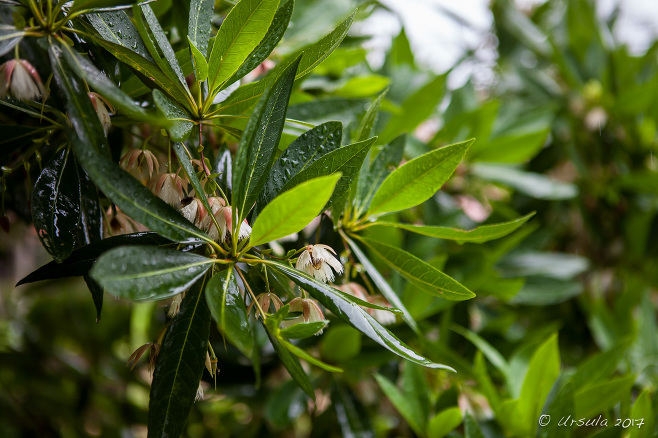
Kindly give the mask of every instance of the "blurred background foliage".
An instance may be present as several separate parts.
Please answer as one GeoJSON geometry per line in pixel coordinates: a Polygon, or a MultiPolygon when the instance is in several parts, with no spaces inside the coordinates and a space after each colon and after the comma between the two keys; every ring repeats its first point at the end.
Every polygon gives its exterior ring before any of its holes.
{"type": "MultiPolygon", "coordinates": [[[[639,53],[615,38],[615,11],[603,21],[590,0],[550,1],[523,8],[509,0],[491,1],[493,24],[483,43],[494,56],[484,65],[480,46],[467,51],[444,73],[438,74],[419,61],[403,27],[385,51],[374,50],[370,30],[383,10],[394,18],[404,6],[395,2],[298,0],[290,27],[271,59],[275,62],[325,34],[359,6],[354,28],[338,49],[295,88],[287,117],[319,124],[331,120],[343,121],[345,139],[354,138],[370,105],[382,107],[374,130],[383,146],[406,131],[404,156],[407,160],[445,144],[476,138],[465,160],[449,183],[424,205],[395,215],[402,223],[466,227],[515,219],[536,210],[536,216],[518,231],[502,239],[476,245],[429,238],[390,227],[371,228],[370,238],[403,248],[447,272],[479,295],[473,300],[455,303],[423,294],[370,253],[370,258],[387,278],[421,328],[420,338],[401,322],[391,329],[422,355],[457,369],[457,374],[404,363],[333,318],[325,334],[302,342],[325,362],[344,368],[342,375],[307,369],[317,389],[313,405],[283,370],[272,351],[263,351],[260,387],[250,363],[215,331],[213,342],[220,364],[216,383],[205,375],[206,399],[194,405],[186,436],[295,437],[343,436],[516,437],[544,436],[657,437],[658,329],[656,317],[658,277],[658,163],[653,153],[658,151],[658,40],[639,53]],[[558,419],[607,418],[608,426],[558,426],[558,419]],[[537,427],[540,414],[552,415],[549,426],[537,427]]],[[[167,317],[157,304],[133,304],[106,299],[100,322],[82,279],[13,287],[18,279],[48,260],[32,228],[22,221],[29,209],[12,201],[27,187],[16,187],[6,193],[12,229],[0,241],[0,436],[145,436],[150,377],[144,360],[132,372],[124,365],[133,350],[154,338],[167,317]]],[[[151,5],[166,29],[187,27],[187,1],[159,0],[151,5]]],[[[285,130],[284,145],[308,128],[290,124],[285,130]]],[[[217,0],[217,23],[231,5],[217,0]]],[[[449,19],[465,25],[459,16],[443,11],[449,19]]],[[[326,242],[330,244],[333,231],[326,228],[326,242]]]]}

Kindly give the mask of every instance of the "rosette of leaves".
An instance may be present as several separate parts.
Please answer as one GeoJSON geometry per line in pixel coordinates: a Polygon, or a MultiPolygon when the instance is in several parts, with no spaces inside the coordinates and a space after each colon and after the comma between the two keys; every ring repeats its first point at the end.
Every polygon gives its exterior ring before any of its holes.
{"type": "MultiPolygon", "coordinates": [[[[404,136],[376,148],[370,133],[381,99],[373,103],[353,144],[342,145],[342,124],[332,121],[312,127],[281,152],[281,139],[290,98],[297,80],[308,74],[340,44],[351,24],[353,15],[317,42],[285,58],[261,80],[236,87],[239,80],[269,57],[285,32],[292,13],[293,0],[241,0],[231,9],[211,43],[213,0],[191,0],[186,47],[176,53],[149,4],[132,5],[132,20],[124,9],[98,11],[91,8],[119,6],[123,2],[75,1],[68,10],[50,9],[41,29],[34,31],[42,40],[54,78],[51,87],[63,100],[52,103],[59,133],[55,154],[41,172],[33,198],[33,217],[45,247],[56,258],[18,283],[82,275],[90,287],[99,316],[104,292],[133,301],[166,299],[185,293],[180,311],[166,326],[155,368],[148,421],[150,436],[180,436],[194,400],[209,350],[209,334],[213,320],[226,339],[258,366],[259,350],[256,333],[263,329],[280,361],[308,396],[314,398],[313,386],[299,359],[333,373],[341,370],[320,361],[290,340],[317,333],[317,325],[293,331],[279,329],[279,323],[290,316],[286,307],[273,314],[257,305],[256,319],[247,313],[261,287],[284,298],[308,293],[333,315],[397,356],[426,367],[449,369],[416,353],[368,313],[368,307],[400,314],[415,331],[419,329],[389,284],[368,259],[363,248],[367,248],[428,293],[456,301],[474,298],[473,292],[444,273],[407,252],[360,234],[368,227],[396,227],[438,238],[480,242],[505,235],[517,228],[529,217],[469,231],[413,225],[382,220],[383,215],[412,208],[433,196],[457,168],[472,140],[433,150],[394,169],[402,159],[404,136]],[[211,212],[208,195],[221,196],[232,209],[232,226],[226,239],[214,240],[116,165],[110,145],[86,92],[88,87],[102,93],[129,122],[167,128],[166,148],[172,150],[200,202],[211,212]],[[300,231],[320,215],[330,218],[352,264],[360,262],[371,281],[394,307],[382,307],[343,292],[293,267],[299,249],[275,256],[272,242],[300,231]],[[220,152],[203,186],[191,163],[198,156],[205,167],[202,133],[205,125],[239,138],[237,153],[220,152]],[[152,231],[101,239],[101,203],[113,205],[152,231]],[[120,87],[89,59],[104,59],[108,52],[133,73],[120,87]],[[223,123],[225,119],[237,118],[249,114],[244,130],[223,123]],[[250,238],[240,238],[240,228],[246,219],[253,225],[250,238]],[[189,138],[196,125],[200,129],[198,138],[189,138]]],[[[22,13],[47,13],[31,1],[22,13]]]]}

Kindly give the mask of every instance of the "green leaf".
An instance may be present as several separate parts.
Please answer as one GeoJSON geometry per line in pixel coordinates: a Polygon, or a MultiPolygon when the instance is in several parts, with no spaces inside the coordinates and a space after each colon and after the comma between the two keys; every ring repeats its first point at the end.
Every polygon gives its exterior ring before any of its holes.
{"type": "Polygon", "coordinates": [[[298,359],[294,356],[280,343],[275,334],[271,333],[266,324],[263,324],[264,327],[275,352],[290,375],[311,399],[315,400],[315,391],[308,377],[302,368],[298,359]]]}
{"type": "Polygon", "coordinates": [[[188,36],[188,41],[192,54],[192,58],[194,65],[196,80],[200,82],[205,81],[208,77],[208,63],[203,55],[188,36]]]}
{"type": "Polygon", "coordinates": [[[174,241],[188,241],[193,238],[210,241],[209,237],[197,229],[169,205],[155,196],[144,186],[118,167],[109,156],[109,147],[98,118],[87,95],[79,92],[83,87],[62,61],[56,52],[56,48],[51,46],[49,53],[55,79],[67,100],[66,105],[75,133],[72,137],[73,150],[78,161],[87,172],[92,181],[125,213],[152,230],[174,241]]]}
{"type": "Polygon", "coordinates": [[[302,339],[310,337],[315,335],[326,327],[329,322],[330,321],[324,320],[323,321],[311,322],[301,322],[286,328],[280,330],[280,335],[287,339],[302,339]]]}
{"type": "Polygon", "coordinates": [[[26,32],[22,30],[17,30],[14,25],[4,24],[0,24],[0,56],[3,56],[10,52],[22,39],[26,32]]]}
{"type": "Polygon", "coordinates": [[[397,167],[402,159],[406,140],[406,134],[402,134],[391,142],[383,147],[377,154],[372,162],[368,163],[368,167],[361,170],[357,185],[356,202],[357,216],[369,207],[373,197],[383,182],[393,169],[397,167]]]}
{"type": "Polygon", "coordinates": [[[381,134],[379,139],[381,143],[388,143],[400,134],[404,132],[411,132],[421,123],[430,117],[442,99],[446,76],[442,75],[436,77],[414,93],[407,97],[401,105],[401,114],[404,116],[392,117],[381,134]]]}
{"type": "Polygon", "coordinates": [[[279,0],[240,0],[231,10],[223,22],[215,38],[209,59],[209,87],[211,91],[218,89],[233,75],[265,36],[277,10],[279,0]]]}
{"type": "Polygon", "coordinates": [[[624,358],[629,347],[628,343],[622,343],[596,355],[592,356],[578,366],[578,371],[570,378],[575,391],[583,390],[587,387],[608,379],[613,375],[619,364],[624,358]]]}
{"type": "Polygon", "coordinates": [[[274,261],[267,261],[268,265],[274,270],[282,273],[308,292],[326,308],[338,317],[396,355],[421,365],[432,368],[453,369],[445,365],[435,363],[417,354],[391,333],[359,306],[353,305],[356,303],[361,304],[348,295],[323,283],[317,281],[306,274],[287,265],[274,261]]]}
{"type": "Polygon", "coordinates": [[[78,224],[81,218],[81,190],[75,160],[70,152],[70,148],[63,148],[43,169],[35,184],[31,198],[31,210],[33,223],[44,248],[54,257],[56,261],[61,262],[70,255],[77,243],[78,224]]]}
{"type": "Polygon", "coordinates": [[[509,364],[504,358],[501,353],[483,338],[476,333],[472,331],[457,325],[452,325],[451,330],[463,336],[476,346],[479,351],[501,372],[506,379],[509,379],[511,373],[509,364]]]}
{"type": "Polygon", "coordinates": [[[316,178],[302,183],[278,196],[265,207],[254,223],[250,239],[250,245],[254,246],[275,240],[300,231],[322,212],[322,208],[325,206],[332,194],[341,174],[337,173],[328,176],[316,178]]]}
{"type": "MultiPolygon", "coordinates": [[[[388,91],[388,89],[386,89],[375,99],[369,107],[368,110],[363,118],[359,127],[358,135],[356,137],[358,141],[362,141],[369,138],[377,116],[378,115],[380,106],[383,99],[388,91]]],[[[399,161],[394,164],[399,164],[399,161]]]]}
{"type": "Polygon", "coordinates": [[[77,54],[69,45],[61,45],[64,59],[68,65],[80,78],[85,80],[89,85],[128,117],[136,121],[146,122],[158,126],[166,125],[166,121],[154,113],[147,111],[137,104],[127,95],[122,91],[104,74],[99,70],[86,58],[77,54]]]}
{"type": "Polygon", "coordinates": [[[160,300],[171,297],[186,290],[206,272],[214,264],[213,260],[199,255],[168,249],[146,246],[128,246],[113,249],[103,254],[94,265],[90,272],[90,276],[96,281],[108,292],[118,297],[136,301],[151,300],[160,300]]]}
{"type": "Polygon", "coordinates": [[[121,6],[134,4],[144,0],[74,0],[67,14],[70,15],[74,12],[93,9],[109,8],[121,6]]]}
{"type": "Polygon", "coordinates": [[[86,275],[93,265],[96,260],[102,253],[118,246],[135,245],[146,245],[159,246],[170,245],[173,243],[168,239],[164,238],[153,232],[139,232],[141,233],[128,234],[115,236],[100,240],[74,250],[69,257],[60,263],[55,262],[51,262],[37,269],[18,282],[16,286],[39,281],[86,275]]]}
{"type": "Polygon", "coordinates": [[[407,230],[419,234],[436,238],[452,240],[460,242],[466,242],[481,243],[500,238],[506,236],[520,227],[532,217],[536,212],[534,212],[512,221],[489,225],[484,225],[471,230],[462,230],[453,228],[437,226],[414,225],[401,223],[379,222],[375,222],[367,226],[368,228],[389,227],[393,227],[407,230]]]}
{"type": "Polygon", "coordinates": [[[324,155],[296,175],[285,184],[283,190],[286,190],[310,179],[339,172],[341,172],[342,176],[337,183],[334,191],[325,208],[326,209],[332,206],[341,206],[341,212],[349,193],[350,187],[356,178],[366,156],[370,148],[377,138],[374,137],[364,141],[341,147],[324,155]]]}
{"type": "Polygon", "coordinates": [[[588,418],[598,413],[612,408],[625,398],[629,396],[631,389],[635,383],[636,377],[631,375],[611,379],[599,384],[591,386],[584,390],[576,393],[574,398],[575,408],[574,418],[588,418]]]}
{"type": "Polygon", "coordinates": [[[335,410],[337,419],[340,425],[343,437],[368,438],[374,438],[375,434],[370,419],[369,413],[363,405],[347,385],[335,378],[332,387],[331,400],[335,410]]]}
{"type": "Polygon", "coordinates": [[[307,131],[292,142],[274,163],[255,207],[253,217],[257,217],[265,206],[280,194],[286,183],[300,172],[326,154],[337,149],[340,145],[342,134],[342,126],[340,122],[328,122],[307,131]]]}
{"type": "Polygon", "coordinates": [[[449,276],[418,258],[396,247],[363,237],[359,236],[356,237],[367,246],[392,268],[400,273],[401,275],[431,294],[446,299],[459,301],[469,299],[475,297],[474,293],[464,286],[449,276]]]}
{"type": "Polygon", "coordinates": [[[656,420],[654,413],[652,409],[651,394],[650,390],[646,389],[638,396],[633,406],[631,413],[631,418],[636,420],[643,419],[644,423],[641,427],[633,427],[630,433],[630,438],[650,438],[654,430],[654,423],[656,420]]]}
{"type": "Polygon", "coordinates": [[[462,423],[462,417],[460,409],[458,407],[454,407],[443,410],[430,419],[427,428],[427,436],[434,438],[442,438],[455,429],[462,423]]]}
{"type": "Polygon", "coordinates": [[[95,30],[104,40],[126,49],[138,55],[148,61],[154,61],[146,48],[140,35],[128,16],[125,11],[113,11],[111,12],[93,13],[85,15],[95,30]]]}
{"type": "Polygon", "coordinates": [[[423,373],[423,369],[417,365],[409,362],[405,362],[400,382],[402,390],[405,396],[409,401],[416,416],[418,423],[424,431],[427,427],[427,420],[429,416],[431,407],[431,394],[427,379],[423,373]]]}
{"type": "Polygon", "coordinates": [[[288,0],[277,9],[271,24],[265,36],[255,49],[249,55],[240,67],[226,83],[231,84],[238,81],[265,61],[278,44],[288,27],[293,10],[294,0],[288,0]]]}
{"type": "MultiPolygon", "coordinates": [[[[185,90],[187,90],[187,84],[181,68],[176,58],[174,51],[156,17],[151,8],[148,4],[143,4],[141,8],[149,28],[153,35],[158,46],[162,52],[167,63],[162,70],[167,73],[167,65],[172,72],[173,72],[180,82],[185,90]]],[[[138,23],[140,22],[141,18],[137,10],[137,6],[133,6],[133,15],[138,23]]]]}
{"type": "Polygon", "coordinates": [[[191,133],[194,126],[189,114],[187,112],[158,89],[153,89],[153,99],[155,104],[167,118],[170,124],[168,130],[172,141],[177,142],[184,141],[191,133]]]}
{"type": "Polygon", "coordinates": [[[402,312],[402,316],[406,323],[413,329],[415,333],[420,334],[420,331],[417,324],[396,293],[387,282],[354,241],[345,236],[343,237],[347,242],[357,258],[382,294],[392,306],[398,309],[402,312]]]}
{"type": "Polygon", "coordinates": [[[92,296],[92,300],[93,300],[96,311],[96,323],[100,322],[101,313],[103,302],[103,294],[104,292],[101,286],[96,282],[88,275],[84,275],[83,278],[92,296]]]}
{"type": "Polygon", "coordinates": [[[208,43],[210,38],[211,28],[211,23],[214,7],[214,0],[191,0],[189,13],[188,32],[188,40],[202,55],[205,60],[208,52],[208,43]]]}
{"type": "Polygon", "coordinates": [[[246,356],[252,358],[254,357],[254,335],[247,316],[247,311],[244,300],[240,292],[233,268],[229,268],[215,274],[208,283],[205,290],[206,300],[213,318],[216,322],[221,333],[246,356]]]}
{"type": "Polygon", "coordinates": [[[203,296],[204,280],[200,280],[188,291],[182,302],[180,313],[174,318],[168,328],[163,340],[154,373],[150,396],[148,422],[148,437],[178,437],[183,433],[185,423],[195,399],[198,386],[202,376],[205,360],[207,355],[211,316],[203,296]]]}
{"type": "Polygon", "coordinates": [[[505,185],[515,189],[520,192],[536,199],[549,200],[559,200],[572,199],[578,195],[578,188],[573,184],[560,182],[541,174],[519,170],[509,166],[497,165],[473,164],[470,169],[472,174],[487,181],[491,181],[505,185]]]}
{"type": "Polygon", "coordinates": [[[184,170],[194,189],[198,198],[199,198],[208,213],[213,211],[207,199],[207,196],[195,172],[191,162],[190,154],[185,145],[179,142],[172,143],[172,145],[179,162],[184,170]]]}
{"type": "Polygon", "coordinates": [[[285,121],[286,111],[298,63],[294,63],[277,78],[262,96],[248,122],[240,142],[234,165],[233,182],[233,198],[232,205],[237,208],[240,217],[238,223],[242,222],[260,194],[273,163],[285,121]]]}
{"type": "Polygon", "coordinates": [[[467,412],[464,418],[465,432],[465,438],[485,438],[485,436],[481,430],[475,419],[467,412]]]}
{"type": "Polygon", "coordinates": [[[296,356],[326,371],[331,372],[343,372],[343,370],[339,368],[331,366],[315,358],[309,354],[304,350],[296,346],[290,342],[284,339],[278,339],[285,348],[296,356]]]}
{"type": "Polygon", "coordinates": [[[425,419],[421,418],[420,412],[415,409],[414,403],[407,397],[403,393],[395,384],[386,378],[379,374],[375,374],[374,376],[377,382],[384,393],[413,430],[416,434],[420,436],[424,435],[424,429],[423,424],[425,419]]]}
{"type": "Polygon", "coordinates": [[[377,216],[383,214],[407,209],[415,206],[425,201],[434,195],[448,179],[462,160],[466,152],[474,140],[469,140],[464,142],[443,147],[427,153],[406,163],[394,171],[386,178],[373,198],[368,212],[368,216],[377,216]]]}
{"type": "Polygon", "coordinates": [[[535,436],[538,438],[549,438],[566,434],[570,435],[574,428],[569,424],[564,424],[560,425],[561,419],[574,415],[574,409],[573,386],[570,380],[563,384],[564,376],[562,374],[555,383],[548,396],[541,413],[542,414],[539,418],[550,418],[548,424],[540,423],[535,436]],[[543,417],[546,415],[550,417],[543,417]]]}

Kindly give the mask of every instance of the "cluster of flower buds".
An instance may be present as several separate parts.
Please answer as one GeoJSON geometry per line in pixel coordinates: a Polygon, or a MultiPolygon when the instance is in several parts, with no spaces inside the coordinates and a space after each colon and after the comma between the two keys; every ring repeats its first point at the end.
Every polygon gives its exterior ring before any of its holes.
{"type": "MultiPolygon", "coordinates": [[[[264,312],[269,313],[271,307],[274,307],[274,313],[278,311],[283,305],[282,301],[276,294],[269,292],[265,293],[262,293],[256,296],[256,300],[259,306],[264,312]]],[[[248,315],[254,305],[253,301],[247,310],[248,315]]],[[[257,311],[256,318],[260,318],[260,315],[257,311]]]]}
{"type": "Polygon", "coordinates": [[[181,201],[185,196],[188,186],[188,182],[176,173],[163,173],[151,179],[148,185],[149,189],[157,196],[165,202],[173,207],[178,208],[181,206],[181,201]]]}
{"type": "MultiPolygon", "coordinates": [[[[380,295],[369,296],[367,292],[363,286],[354,282],[349,282],[336,288],[340,290],[362,300],[379,306],[393,308],[384,297],[380,295]]],[[[366,311],[374,318],[383,325],[387,325],[395,323],[396,319],[395,315],[391,312],[383,310],[370,308],[366,308],[366,311]]]]}
{"type": "Polygon", "coordinates": [[[133,149],[129,151],[120,159],[119,164],[121,168],[122,168],[143,183],[150,180],[154,174],[159,174],[160,164],[154,153],[144,149],[133,149]]]}
{"type": "MultiPolygon", "coordinates": [[[[320,322],[325,320],[324,315],[318,304],[317,304],[315,300],[307,298],[301,298],[297,297],[290,301],[290,312],[301,312],[301,315],[292,319],[284,320],[281,324],[281,328],[287,328],[300,323],[307,323],[320,322]]],[[[324,331],[321,329],[314,335],[320,335],[324,331]]]]}
{"type": "Polygon", "coordinates": [[[103,128],[106,137],[111,126],[111,121],[109,113],[108,106],[114,114],[115,111],[111,104],[104,98],[97,93],[93,92],[89,92],[88,96],[95,110],[103,128]]]}
{"type": "Polygon", "coordinates": [[[297,260],[296,269],[300,270],[323,282],[333,282],[335,277],[331,267],[338,274],[343,273],[343,267],[339,260],[335,257],[336,253],[331,247],[323,244],[318,244],[307,246],[300,255],[297,260]]]}
{"type": "Polygon", "coordinates": [[[0,66],[0,98],[5,98],[9,92],[15,98],[21,100],[34,100],[39,99],[46,94],[45,88],[37,71],[32,64],[25,60],[21,59],[15,59],[6,62],[0,66]]]}

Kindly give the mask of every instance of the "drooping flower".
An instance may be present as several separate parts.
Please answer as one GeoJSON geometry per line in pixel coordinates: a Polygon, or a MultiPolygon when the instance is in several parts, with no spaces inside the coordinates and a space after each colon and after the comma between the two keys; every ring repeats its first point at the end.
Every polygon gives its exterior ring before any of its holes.
{"type": "Polygon", "coordinates": [[[111,121],[110,116],[108,110],[108,106],[113,113],[115,109],[101,96],[94,92],[89,92],[88,96],[91,101],[103,128],[105,135],[107,135],[111,126],[111,121]]]}
{"type": "Polygon", "coordinates": [[[46,92],[40,77],[34,66],[27,61],[22,59],[15,59],[6,62],[0,66],[0,98],[5,98],[9,91],[15,99],[24,100],[33,100],[41,98],[46,92]]]}
{"type": "Polygon", "coordinates": [[[127,234],[140,231],[140,225],[136,222],[117,207],[115,207],[107,210],[105,214],[106,219],[105,222],[107,229],[107,235],[113,235],[127,234]]]}
{"type": "MultiPolygon", "coordinates": [[[[301,315],[295,318],[282,321],[281,326],[284,329],[300,323],[308,323],[324,321],[325,319],[322,311],[314,299],[302,298],[297,297],[290,301],[290,312],[301,312],[301,315]]],[[[314,335],[319,335],[324,331],[321,329],[314,335]]]]}
{"type": "MultiPolygon", "coordinates": [[[[205,230],[212,239],[216,241],[223,241],[232,230],[233,212],[232,207],[225,202],[223,198],[217,197],[209,197],[208,201],[211,207],[212,212],[219,226],[219,231],[214,222],[210,216],[207,217],[200,228],[205,230]]],[[[240,226],[239,241],[248,238],[251,234],[252,230],[245,218],[240,226]]]]}
{"type": "MultiPolygon", "coordinates": [[[[261,309],[266,313],[269,313],[271,305],[274,307],[274,312],[277,312],[283,305],[282,301],[276,294],[269,292],[265,293],[262,293],[256,296],[256,300],[261,309]]],[[[254,305],[254,302],[252,302],[247,310],[248,315],[254,305]]],[[[256,311],[256,318],[260,318],[260,314],[256,311]]]]}
{"type": "Polygon", "coordinates": [[[150,151],[143,149],[132,149],[122,156],[118,164],[125,170],[139,180],[143,182],[151,179],[154,173],[158,174],[160,165],[155,155],[150,151]],[[143,167],[145,163],[147,167],[143,167]]]}
{"type": "Polygon", "coordinates": [[[176,294],[172,299],[169,308],[168,312],[167,312],[169,317],[172,318],[176,316],[180,311],[182,301],[185,295],[184,291],[183,293],[176,294]]]}
{"type": "Polygon", "coordinates": [[[321,281],[326,282],[333,281],[335,277],[331,267],[338,274],[343,273],[343,267],[339,260],[333,256],[337,253],[330,247],[322,244],[308,245],[299,257],[296,264],[296,268],[308,274],[321,281]]]}
{"type": "MultiPolygon", "coordinates": [[[[383,325],[387,325],[394,324],[396,320],[396,317],[394,313],[384,310],[369,308],[366,310],[372,315],[374,319],[381,323],[383,325]]],[[[378,305],[384,307],[392,308],[391,304],[381,295],[376,295],[368,298],[368,301],[372,304],[378,305]]]]}
{"type": "Polygon", "coordinates": [[[129,358],[127,365],[132,371],[143,354],[147,351],[149,351],[148,370],[150,374],[154,370],[156,361],[160,351],[160,344],[156,342],[149,342],[139,347],[135,352],[133,352],[129,358]]]}
{"type": "Polygon", "coordinates": [[[338,289],[364,301],[368,301],[368,295],[366,289],[361,285],[354,282],[350,282],[336,287],[338,289]]]}
{"type": "Polygon", "coordinates": [[[152,179],[149,184],[149,189],[158,197],[170,205],[176,208],[180,207],[181,203],[181,199],[183,199],[187,190],[188,182],[175,173],[164,173],[152,179]]]}
{"type": "Polygon", "coordinates": [[[181,206],[178,210],[186,219],[197,226],[198,228],[203,229],[203,225],[208,215],[207,211],[203,205],[200,199],[193,197],[188,198],[181,199],[181,206]]]}

